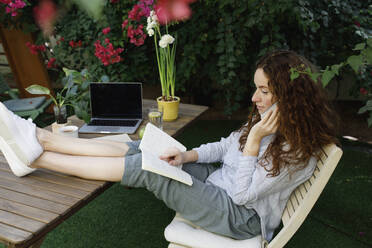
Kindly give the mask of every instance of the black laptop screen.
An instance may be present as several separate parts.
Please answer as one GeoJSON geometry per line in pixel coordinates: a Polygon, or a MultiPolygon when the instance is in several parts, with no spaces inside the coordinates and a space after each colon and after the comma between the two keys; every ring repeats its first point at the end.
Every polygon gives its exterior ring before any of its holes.
{"type": "Polygon", "coordinates": [[[92,116],[94,118],[125,118],[142,119],[142,87],[140,83],[90,83],[91,102],[92,116]]]}

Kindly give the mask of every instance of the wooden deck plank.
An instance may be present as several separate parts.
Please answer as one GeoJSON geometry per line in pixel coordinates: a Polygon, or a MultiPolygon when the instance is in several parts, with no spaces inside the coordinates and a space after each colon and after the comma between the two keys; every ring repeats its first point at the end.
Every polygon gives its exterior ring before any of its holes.
{"type": "Polygon", "coordinates": [[[42,222],[47,223],[53,220],[58,217],[58,214],[52,213],[51,212],[32,207],[5,199],[1,199],[0,204],[0,210],[13,213],[19,215],[32,219],[42,222]]]}
{"type": "Polygon", "coordinates": [[[24,231],[14,227],[1,223],[0,224],[0,240],[5,241],[5,243],[11,243],[13,244],[21,242],[32,237],[32,233],[30,232],[24,231]]]}
{"type": "Polygon", "coordinates": [[[70,207],[67,205],[58,203],[36,197],[6,189],[0,187],[0,198],[8,200],[26,205],[51,212],[56,214],[60,214],[66,211],[70,207]]]}
{"type": "MultiPolygon", "coordinates": [[[[62,185],[66,185],[70,187],[85,191],[90,192],[99,186],[103,185],[106,182],[102,181],[86,180],[79,178],[66,175],[67,174],[58,173],[43,169],[39,169],[30,174],[24,178],[34,177],[44,181],[62,185]]],[[[3,155],[0,152],[0,170],[6,171],[10,172],[11,171],[3,155]]]]}
{"type": "Polygon", "coordinates": [[[21,193],[27,194],[29,195],[38,197],[42,199],[49,200],[54,202],[61,203],[67,205],[72,205],[79,201],[79,198],[64,195],[46,190],[39,187],[37,187],[30,185],[25,185],[17,183],[12,181],[6,180],[0,180],[0,187],[4,188],[21,193]]]}
{"type": "Polygon", "coordinates": [[[57,184],[64,185],[85,191],[90,192],[96,189],[106,183],[104,182],[106,181],[102,181],[101,180],[99,184],[92,184],[88,182],[90,180],[86,180],[71,176],[69,176],[61,174],[57,174],[53,172],[46,170],[38,170],[33,172],[33,173],[28,176],[32,177],[36,177],[41,180],[44,180],[48,182],[52,182],[57,184]]]}
{"type": "Polygon", "coordinates": [[[45,226],[46,225],[42,222],[31,219],[18,215],[11,213],[6,211],[0,210],[0,222],[17,228],[26,231],[34,233],[39,231],[41,228],[45,226]]]}
{"type": "Polygon", "coordinates": [[[41,188],[46,189],[50,191],[62,194],[79,198],[83,198],[87,196],[89,193],[88,191],[83,191],[79,189],[70,187],[66,185],[61,185],[59,184],[46,181],[38,180],[38,178],[29,176],[20,178],[15,176],[10,172],[6,171],[3,171],[0,175],[0,180],[4,179],[7,180],[13,181],[23,185],[30,185],[41,188]]]}

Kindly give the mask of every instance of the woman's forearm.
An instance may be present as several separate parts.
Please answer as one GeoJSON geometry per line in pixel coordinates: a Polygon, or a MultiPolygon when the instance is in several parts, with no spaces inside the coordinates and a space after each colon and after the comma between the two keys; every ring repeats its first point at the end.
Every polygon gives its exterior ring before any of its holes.
{"type": "Polygon", "coordinates": [[[251,135],[251,133],[250,133],[247,138],[247,140],[245,146],[243,150],[243,155],[246,156],[258,156],[259,152],[261,138],[260,138],[256,135],[251,135]]]}
{"type": "Polygon", "coordinates": [[[182,154],[183,160],[182,158],[183,162],[183,163],[196,162],[198,159],[198,153],[195,151],[194,150],[190,150],[190,151],[183,152],[182,154]]]}

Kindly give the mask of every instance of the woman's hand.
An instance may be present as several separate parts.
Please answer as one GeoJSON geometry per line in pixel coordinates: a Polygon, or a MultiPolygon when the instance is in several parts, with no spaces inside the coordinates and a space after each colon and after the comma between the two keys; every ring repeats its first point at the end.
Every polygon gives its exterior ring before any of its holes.
{"type": "Polygon", "coordinates": [[[170,147],[172,148],[168,148],[163,154],[159,156],[160,159],[165,161],[169,163],[171,165],[176,166],[180,165],[184,163],[184,158],[183,154],[179,149],[175,147],[170,147]]]}
{"type": "Polygon", "coordinates": [[[266,136],[274,133],[277,131],[278,119],[279,113],[278,115],[278,110],[276,107],[275,110],[269,110],[269,112],[257,123],[253,126],[250,132],[250,135],[252,132],[252,135],[257,136],[255,137],[261,140],[261,139],[266,136]]]}
{"type": "Polygon", "coordinates": [[[252,127],[248,136],[247,139],[245,146],[243,150],[243,154],[246,155],[257,156],[259,151],[259,146],[262,139],[264,137],[268,135],[272,134],[276,132],[278,127],[278,109],[273,110],[275,111],[271,110],[264,116],[262,120],[261,120],[252,127]]]}

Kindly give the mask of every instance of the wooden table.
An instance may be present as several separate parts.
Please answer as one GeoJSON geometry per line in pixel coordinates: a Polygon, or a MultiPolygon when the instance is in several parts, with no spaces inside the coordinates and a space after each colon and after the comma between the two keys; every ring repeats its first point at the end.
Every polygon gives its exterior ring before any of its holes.
{"type": "MultiPolygon", "coordinates": [[[[19,178],[13,175],[3,155],[0,152],[0,242],[12,247],[39,247],[46,235],[61,223],[110,187],[114,183],[101,181],[86,180],[42,169],[38,170],[23,178],[19,178]]],[[[179,115],[178,119],[173,122],[165,122],[163,128],[168,134],[175,136],[180,133],[183,129],[207,110],[207,107],[187,104],[180,104],[179,115]]],[[[157,104],[153,100],[144,100],[143,104],[144,114],[149,106],[157,104]]],[[[70,118],[73,124],[81,125],[82,121],[75,118],[70,118]]],[[[138,140],[138,134],[133,134],[130,138],[138,140]]],[[[97,135],[85,135],[86,139],[97,135]]],[[[142,127],[149,121],[145,120],[142,124],[142,127]]]]}

